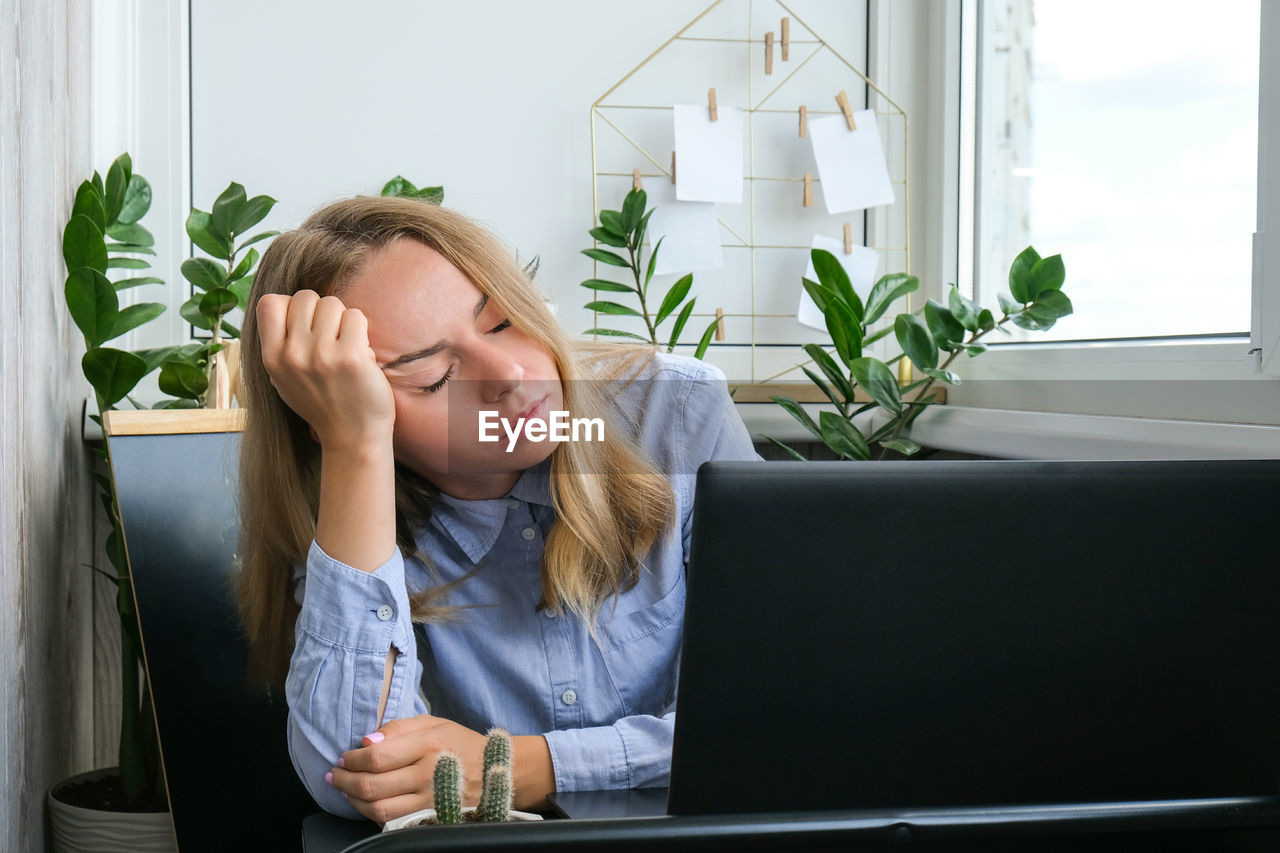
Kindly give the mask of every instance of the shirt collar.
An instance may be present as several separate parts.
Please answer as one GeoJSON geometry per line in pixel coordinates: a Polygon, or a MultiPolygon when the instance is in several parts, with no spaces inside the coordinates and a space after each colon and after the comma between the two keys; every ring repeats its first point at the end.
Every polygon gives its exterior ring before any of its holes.
{"type": "Polygon", "coordinates": [[[432,518],[454,541],[473,563],[478,564],[495,544],[505,523],[512,499],[552,506],[549,481],[550,457],[542,462],[523,471],[509,492],[501,498],[481,500],[462,500],[440,492],[433,508],[432,518]]]}

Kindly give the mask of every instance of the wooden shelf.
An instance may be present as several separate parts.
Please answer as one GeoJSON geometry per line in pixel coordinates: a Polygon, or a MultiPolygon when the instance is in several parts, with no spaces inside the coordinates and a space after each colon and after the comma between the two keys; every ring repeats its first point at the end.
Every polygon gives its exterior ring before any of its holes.
{"type": "MultiPolygon", "coordinates": [[[[803,381],[783,381],[768,383],[730,383],[729,388],[734,394],[733,398],[736,403],[772,403],[771,396],[786,396],[800,403],[831,403],[821,389],[808,380],[803,381]]],[[[936,394],[938,403],[945,403],[947,389],[944,384],[940,383],[929,390],[929,394],[936,394]]],[[[872,401],[862,388],[857,387],[854,402],[859,404],[872,401]]],[[[918,397],[920,388],[906,395],[906,400],[914,400],[918,397]]]]}

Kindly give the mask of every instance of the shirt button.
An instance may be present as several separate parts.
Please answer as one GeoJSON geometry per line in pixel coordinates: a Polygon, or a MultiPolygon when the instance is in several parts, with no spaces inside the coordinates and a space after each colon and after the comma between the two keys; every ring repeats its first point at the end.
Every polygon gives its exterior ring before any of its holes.
{"type": "Polygon", "coordinates": [[[548,609],[544,609],[544,614],[548,619],[552,619],[556,618],[556,613],[548,609]]]}
{"type": "Polygon", "coordinates": [[[518,499],[510,498],[507,502],[508,507],[512,509],[518,508],[520,503],[518,499]]]}
{"type": "Polygon", "coordinates": [[[571,706],[575,704],[578,699],[574,690],[568,689],[562,693],[561,699],[564,704],[571,706]]]}
{"type": "Polygon", "coordinates": [[[382,605],[377,609],[376,614],[377,618],[382,621],[387,621],[391,619],[394,613],[393,608],[387,605],[382,605]]]}
{"type": "Polygon", "coordinates": [[[536,531],[531,527],[523,529],[521,534],[524,539],[528,541],[532,541],[536,536],[536,531]]]}

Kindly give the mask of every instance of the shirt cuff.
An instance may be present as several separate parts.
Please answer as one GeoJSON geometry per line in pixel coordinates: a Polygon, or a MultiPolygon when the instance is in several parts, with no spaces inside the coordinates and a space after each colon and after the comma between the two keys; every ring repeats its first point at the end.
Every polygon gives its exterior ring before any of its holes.
{"type": "Polygon", "coordinates": [[[313,540],[307,555],[307,570],[302,605],[297,624],[297,631],[307,633],[326,644],[360,652],[385,652],[391,644],[404,654],[416,654],[402,556],[397,548],[388,560],[372,572],[361,571],[332,558],[313,540]]]}
{"type": "Polygon", "coordinates": [[[557,792],[630,789],[630,770],[622,735],[614,726],[550,731],[544,734],[551,755],[557,792]]]}

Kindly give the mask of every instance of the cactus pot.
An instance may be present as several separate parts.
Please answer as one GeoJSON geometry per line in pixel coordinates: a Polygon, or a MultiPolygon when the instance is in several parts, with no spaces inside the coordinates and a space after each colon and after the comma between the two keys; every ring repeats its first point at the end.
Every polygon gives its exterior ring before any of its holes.
{"type": "MultiPolygon", "coordinates": [[[[386,832],[418,825],[438,825],[433,823],[436,813],[435,808],[426,808],[391,820],[386,823],[382,831],[386,832]]],[[[543,820],[542,816],[537,814],[513,810],[509,810],[508,815],[508,822],[515,821],[538,821],[543,820]]],[[[471,823],[467,816],[476,812],[476,807],[464,807],[462,810],[463,824],[471,823]]]]}

